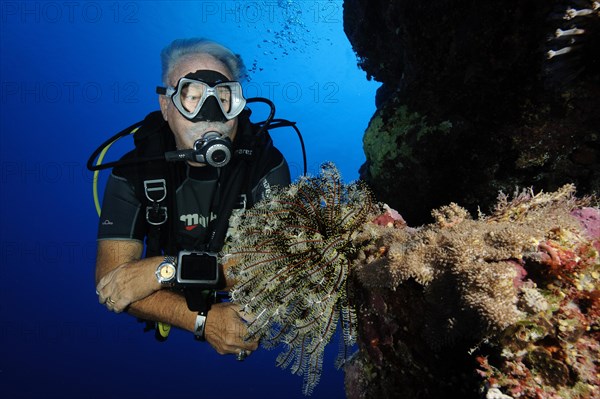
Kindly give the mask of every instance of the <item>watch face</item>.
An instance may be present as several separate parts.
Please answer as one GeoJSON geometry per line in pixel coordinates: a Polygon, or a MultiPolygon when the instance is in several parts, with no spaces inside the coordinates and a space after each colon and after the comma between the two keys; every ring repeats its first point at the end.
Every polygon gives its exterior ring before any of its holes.
{"type": "Polygon", "coordinates": [[[165,264],[160,267],[159,272],[160,278],[167,281],[171,279],[175,276],[175,268],[170,264],[165,264]]]}

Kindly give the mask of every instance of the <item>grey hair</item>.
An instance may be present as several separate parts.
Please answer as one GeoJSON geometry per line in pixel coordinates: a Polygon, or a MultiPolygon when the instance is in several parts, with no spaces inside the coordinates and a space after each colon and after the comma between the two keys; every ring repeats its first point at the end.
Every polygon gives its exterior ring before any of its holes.
{"type": "Polygon", "coordinates": [[[216,42],[202,38],[191,38],[187,39],[176,39],[161,51],[162,77],[163,84],[168,85],[168,78],[173,68],[183,59],[189,56],[199,54],[207,54],[213,57],[225,65],[232,74],[233,80],[242,81],[247,77],[247,71],[244,63],[239,54],[236,54],[226,47],[216,42]]]}

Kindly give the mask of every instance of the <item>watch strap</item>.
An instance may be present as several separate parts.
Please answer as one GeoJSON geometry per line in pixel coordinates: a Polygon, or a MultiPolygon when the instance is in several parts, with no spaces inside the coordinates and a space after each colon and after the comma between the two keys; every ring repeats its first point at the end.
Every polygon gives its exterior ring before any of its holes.
{"type": "Polygon", "coordinates": [[[177,258],[174,256],[166,255],[161,263],[170,263],[176,266],[177,264],[177,258]]]}
{"type": "Polygon", "coordinates": [[[198,313],[196,317],[194,329],[194,338],[197,340],[201,341],[205,341],[205,333],[206,319],[206,315],[201,313],[198,313]]]}
{"type": "MultiPolygon", "coordinates": [[[[215,291],[209,290],[203,290],[194,292],[196,298],[194,301],[194,310],[198,311],[195,322],[194,331],[194,338],[201,341],[205,341],[205,329],[208,312],[210,310],[215,298],[215,291]]],[[[186,298],[190,296],[188,292],[186,298]]]]}

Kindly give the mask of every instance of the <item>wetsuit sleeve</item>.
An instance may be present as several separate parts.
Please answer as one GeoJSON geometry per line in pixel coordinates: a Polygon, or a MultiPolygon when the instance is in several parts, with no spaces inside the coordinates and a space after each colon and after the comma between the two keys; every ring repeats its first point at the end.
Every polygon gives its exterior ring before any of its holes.
{"type": "Polygon", "coordinates": [[[286,160],[282,155],[281,161],[275,168],[269,171],[265,178],[271,186],[275,186],[284,187],[290,184],[290,174],[289,167],[286,160]]]}
{"type": "Polygon", "coordinates": [[[144,235],[142,219],[141,205],[135,194],[134,186],[127,179],[111,174],[108,179],[104,195],[99,223],[97,238],[100,240],[105,239],[131,239],[143,241],[144,235]]]}

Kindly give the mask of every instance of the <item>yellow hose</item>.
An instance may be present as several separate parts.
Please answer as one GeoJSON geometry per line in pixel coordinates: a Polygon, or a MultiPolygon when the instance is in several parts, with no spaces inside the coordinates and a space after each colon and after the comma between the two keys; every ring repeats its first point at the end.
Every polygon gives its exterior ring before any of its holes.
{"type": "MultiPolygon", "coordinates": [[[[95,170],[93,177],[93,196],[94,202],[98,216],[100,216],[101,212],[101,208],[100,203],[98,196],[98,182],[99,170],[95,170]]],[[[96,165],[97,166],[101,164],[105,155],[109,149],[119,138],[117,138],[103,149],[98,158],[96,165]]],[[[139,128],[139,127],[134,129],[129,133],[131,134],[135,133],[139,128]]]]}

